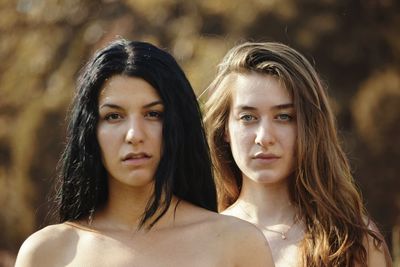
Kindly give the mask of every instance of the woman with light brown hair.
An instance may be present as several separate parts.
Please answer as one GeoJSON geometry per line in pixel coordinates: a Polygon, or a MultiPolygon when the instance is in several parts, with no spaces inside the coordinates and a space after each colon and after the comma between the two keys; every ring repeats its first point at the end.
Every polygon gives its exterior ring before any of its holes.
{"type": "Polygon", "coordinates": [[[219,209],[222,213],[240,218],[253,223],[262,230],[270,245],[276,266],[390,266],[391,262],[384,239],[369,218],[353,179],[348,161],[338,138],[334,115],[328,101],[326,90],[315,70],[305,57],[285,44],[272,43],[244,43],[231,49],[220,64],[217,76],[208,89],[211,95],[205,105],[205,120],[219,194],[219,209]]]}

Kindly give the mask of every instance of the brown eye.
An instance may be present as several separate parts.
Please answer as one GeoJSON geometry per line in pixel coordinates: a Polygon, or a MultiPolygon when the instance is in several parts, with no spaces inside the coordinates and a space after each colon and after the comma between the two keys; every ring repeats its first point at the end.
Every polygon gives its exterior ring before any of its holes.
{"type": "Polygon", "coordinates": [[[161,119],[163,117],[163,113],[158,111],[149,111],[145,116],[145,117],[153,119],[161,119]]]}
{"type": "Polygon", "coordinates": [[[111,113],[109,114],[108,114],[103,118],[107,121],[113,121],[118,120],[122,118],[120,114],[116,113],[111,113]]]}

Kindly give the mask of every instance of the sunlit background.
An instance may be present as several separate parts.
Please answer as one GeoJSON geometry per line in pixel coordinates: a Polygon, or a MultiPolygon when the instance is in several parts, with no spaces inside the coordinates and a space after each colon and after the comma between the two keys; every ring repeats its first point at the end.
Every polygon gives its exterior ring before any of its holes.
{"type": "Polygon", "coordinates": [[[11,266],[21,243],[31,233],[52,222],[49,212],[57,162],[64,143],[65,115],[73,93],[77,74],[92,52],[118,37],[151,42],[171,52],[182,66],[196,91],[199,95],[214,77],[217,64],[230,47],[246,40],[257,41],[279,41],[290,45],[304,54],[314,65],[328,86],[344,146],[352,163],[353,171],[371,216],[383,232],[398,266],[400,258],[400,85],[400,2],[395,0],[351,0],[347,1],[325,0],[314,1],[308,0],[195,0],[125,0],[0,0],[0,216],[0,266],[11,266]]]}

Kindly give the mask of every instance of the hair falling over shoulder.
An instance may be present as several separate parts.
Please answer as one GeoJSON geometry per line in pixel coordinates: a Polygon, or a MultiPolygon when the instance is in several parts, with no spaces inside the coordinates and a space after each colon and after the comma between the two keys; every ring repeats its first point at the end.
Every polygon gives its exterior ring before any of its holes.
{"type": "Polygon", "coordinates": [[[98,97],[106,80],[115,75],[121,75],[140,78],[147,82],[154,87],[162,100],[165,107],[163,119],[163,153],[154,178],[154,191],[142,215],[141,226],[148,225],[150,229],[165,213],[170,206],[172,197],[174,195],[195,205],[213,211],[217,211],[216,190],[211,168],[211,161],[200,110],[193,90],[185,74],[171,54],[149,43],[120,39],[112,42],[95,53],[82,70],[78,82],[77,89],[68,118],[67,141],[59,165],[59,174],[60,182],[58,194],[58,210],[61,223],[65,221],[91,218],[94,212],[102,208],[108,200],[108,173],[102,162],[100,149],[96,133],[99,116],[98,107],[98,97]]]}
{"type": "Polygon", "coordinates": [[[373,230],[359,193],[353,179],[347,158],[341,147],[337,132],[334,116],[328,100],[326,89],[314,68],[304,56],[284,44],[271,42],[267,43],[244,43],[235,47],[229,51],[220,64],[217,76],[207,89],[210,95],[205,105],[205,121],[217,185],[219,200],[219,209],[222,210],[233,204],[238,198],[241,188],[242,180],[241,173],[232,156],[229,145],[223,138],[229,114],[231,94],[227,77],[230,73],[249,73],[254,72],[277,77],[285,86],[293,98],[297,120],[297,166],[293,176],[289,180],[290,197],[298,212],[297,216],[305,225],[305,236],[300,246],[302,266],[367,266],[367,248],[365,244],[366,238],[372,238],[376,247],[385,246],[383,238],[378,231],[373,230]]]}

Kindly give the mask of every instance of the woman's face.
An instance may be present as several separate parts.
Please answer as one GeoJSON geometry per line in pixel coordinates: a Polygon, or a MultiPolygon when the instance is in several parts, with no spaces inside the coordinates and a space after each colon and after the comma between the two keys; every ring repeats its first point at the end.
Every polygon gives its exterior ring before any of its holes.
{"type": "Polygon", "coordinates": [[[128,76],[117,75],[110,78],[105,84],[99,96],[99,120],[97,130],[97,137],[101,151],[103,163],[108,173],[108,177],[126,185],[138,187],[148,185],[152,182],[162,154],[162,139],[163,117],[164,106],[162,101],[156,91],[152,86],[142,79],[128,76]]]}
{"type": "Polygon", "coordinates": [[[225,138],[230,145],[234,160],[240,169],[244,179],[250,179],[258,183],[268,184],[273,183],[286,182],[286,178],[293,173],[295,164],[295,151],[297,131],[296,116],[292,98],[288,92],[276,78],[270,75],[265,75],[253,73],[249,74],[230,74],[226,79],[231,79],[230,88],[232,91],[232,101],[225,138]]]}

